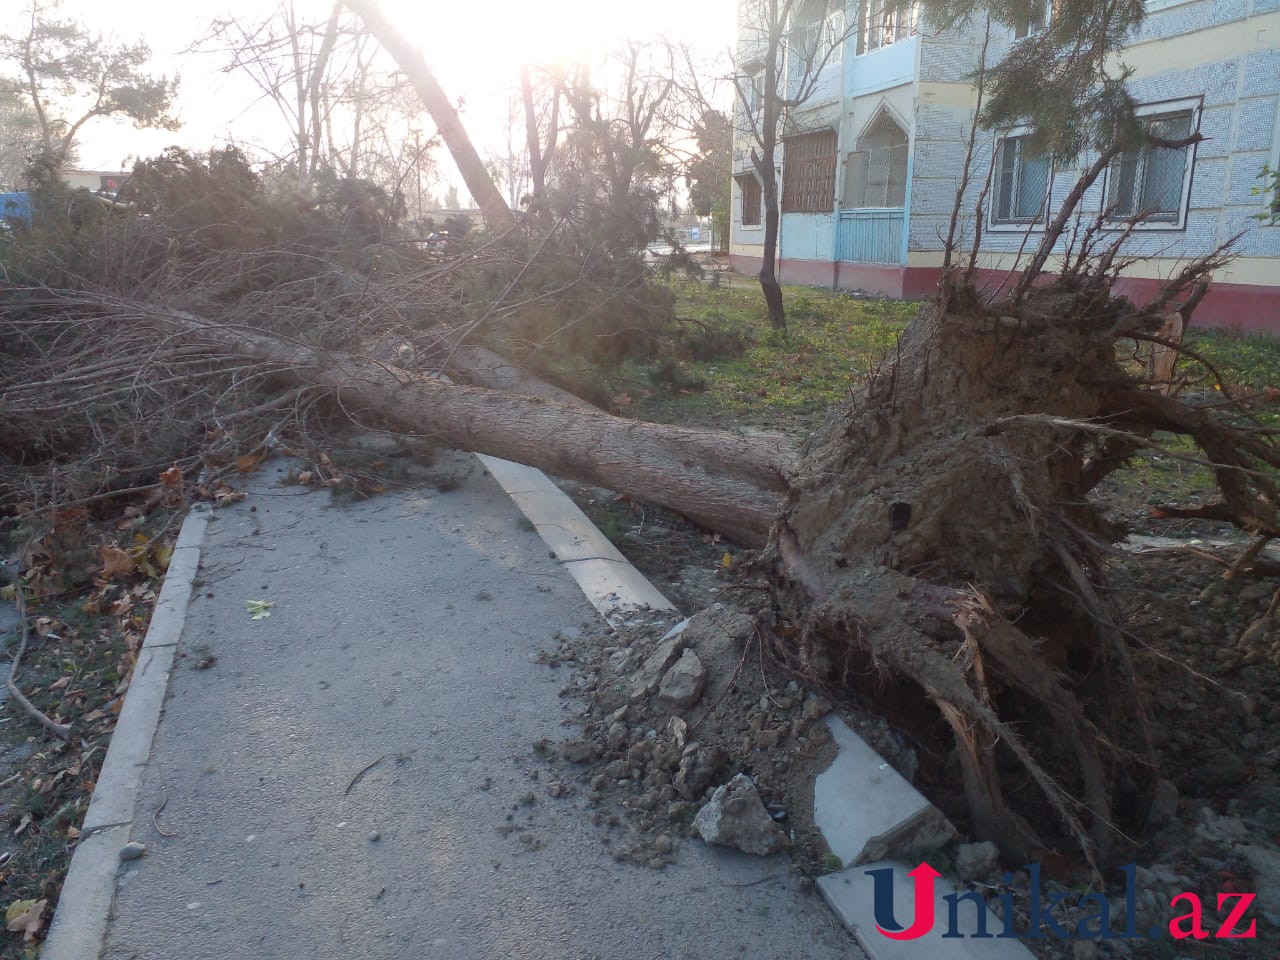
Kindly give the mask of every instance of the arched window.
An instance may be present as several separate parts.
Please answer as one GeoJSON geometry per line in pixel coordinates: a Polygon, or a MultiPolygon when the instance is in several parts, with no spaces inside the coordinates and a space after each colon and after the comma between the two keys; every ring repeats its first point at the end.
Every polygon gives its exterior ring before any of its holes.
{"type": "Polygon", "coordinates": [[[883,108],[876,118],[858,139],[855,150],[848,155],[845,174],[844,208],[904,207],[908,162],[908,134],[883,108]]]}

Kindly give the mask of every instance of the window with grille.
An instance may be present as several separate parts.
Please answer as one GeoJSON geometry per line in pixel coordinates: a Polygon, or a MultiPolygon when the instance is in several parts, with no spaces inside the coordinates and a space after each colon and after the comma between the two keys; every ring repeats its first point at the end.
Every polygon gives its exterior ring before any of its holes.
{"type": "Polygon", "coordinates": [[[996,224],[1034,224],[1044,219],[1051,179],[1051,160],[1048,154],[1035,152],[1027,136],[1011,136],[998,140],[993,189],[992,222],[996,224]]]}
{"type": "Polygon", "coordinates": [[[886,113],[882,112],[858,140],[854,151],[849,154],[846,162],[843,207],[848,208],[903,207],[905,199],[908,165],[908,134],[886,113]]]}
{"type": "Polygon", "coordinates": [[[735,177],[740,189],[742,205],[740,222],[744,226],[758,226],[761,222],[762,191],[760,183],[754,173],[743,173],[735,177]]]}
{"type": "Polygon", "coordinates": [[[859,23],[857,53],[861,55],[906,39],[916,34],[918,23],[918,4],[914,2],[906,4],[883,0],[861,0],[859,8],[859,23]]]}
{"type": "MultiPolygon", "coordinates": [[[[1106,197],[1107,216],[1113,220],[1139,219],[1146,223],[1179,225],[1182,221],[1193,154],[1191,146],[1172,148],[1149,142],[1121,154],[1113,161],[1109,170],[1106,197]]],[[[1195,129],[1196,113],[1194,108],[1140,117],[1143,127],[1148,135],[1159,140],[1176,141],[1189,137],[1195,129]]]]}
{"type": "Polygon", "coordinates": [[[783,212],[831,212],[834,206],[837,147],[837,136],[834,130],[824,130],[785,139],[783,186],[781,208],[783,212]]]}

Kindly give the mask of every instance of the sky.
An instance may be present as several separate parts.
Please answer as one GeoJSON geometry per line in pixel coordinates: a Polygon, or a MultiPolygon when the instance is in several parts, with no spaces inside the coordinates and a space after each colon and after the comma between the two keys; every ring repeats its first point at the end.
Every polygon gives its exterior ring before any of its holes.
{"type": "MultiPolygon", "coordinates": [[[[641,39],[662,35],[711,55],[728,52],[735,42],[735,0],[476,0],[383,0],[383,10],[421,50],[450,97],[464,99],[463,121],[481,150],[506,144],[506,95],[518,85],[520,63],[565,60],[610,49],[626,35],[641,39]]],[[[259,0],[214,0],[201,4],[183,4],[168,0],[129,0],[115,4],[92,3],[88,0],[63,0],[63,13],[128,42],[140,37],[153,48],[153,72],[181,76],[177,112],[184,125],[178,132],[135,130],[130,126],[98,121],[86,127],[81,141],[80,166],[93,169],[119,169],[132,158],[149,156],[174,143],[202,150],[230,140],[270,150],[287,139],[274,113],[243,78],[221,73],[222,60],[214,54],[188,52],[214,18],[231,14],[262,19],[274,7],[259,0]]],[[[321,18],[329,8],[327,0],[294,0],[300,11],[316,11],[321,18]]],[[[446,181],[460,182],[442,150],[439,160],[446,181]]]]}

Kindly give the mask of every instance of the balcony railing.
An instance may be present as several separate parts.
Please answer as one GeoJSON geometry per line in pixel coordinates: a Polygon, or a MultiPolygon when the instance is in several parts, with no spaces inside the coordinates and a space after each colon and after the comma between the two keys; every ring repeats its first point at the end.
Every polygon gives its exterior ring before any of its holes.
{"type": "Polygon", "coordinates": [[[847,261],[898,264],[901,260],[901,250],[905,216],[904,208],[863,208],[840,210],[838,218],[837,254],[838,260],[847,261]]]}

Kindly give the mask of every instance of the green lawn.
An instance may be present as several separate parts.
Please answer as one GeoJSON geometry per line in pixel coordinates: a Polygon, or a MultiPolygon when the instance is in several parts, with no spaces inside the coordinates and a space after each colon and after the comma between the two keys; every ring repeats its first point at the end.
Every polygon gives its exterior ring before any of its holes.
{"type": "Polygon", "coordinates": [[[738,277],[716,288],[692,281],[671,281],[681,329],[677,345],[678,370],[668,363],[646,372],[647,388],[637,391],[634,414],[674,422],[686,416],[712,422],[738,421],[748,423],[794,418],[798,428],[821,417],[832,404],[839,402],[894,345],[900,333],[918,311],[918,304],[856,297],[807,287],[783,287],[789,327],[785,335],[770,329],[759,285],[738,277]],[[737,339],[739,350],[722,350],[737,339]]]}

